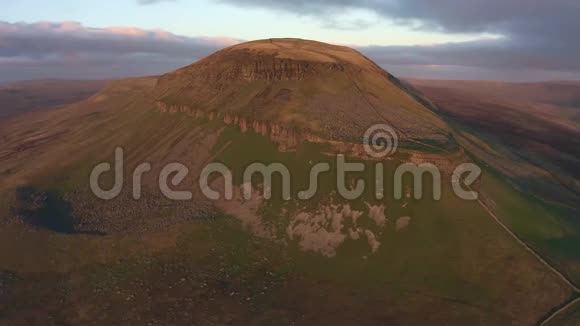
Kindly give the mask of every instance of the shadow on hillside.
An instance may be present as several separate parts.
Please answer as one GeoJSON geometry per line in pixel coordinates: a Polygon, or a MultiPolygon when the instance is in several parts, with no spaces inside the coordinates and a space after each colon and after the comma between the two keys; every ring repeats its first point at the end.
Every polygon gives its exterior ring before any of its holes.
{"type": "Polygon", "coordinates": [[[32,226],[53,231],[58,233],[69,234],[74,234],[97,235],[102,236],[107,234],[98,231],[82,230],[78,230],[78,223],[72,213],[72,207],[61,195],[53,191],[45,192],[39,191],[31,187],[21,187],[16,190],[16,202],[13,208],[13,214],[23,222],[32,226]]]}

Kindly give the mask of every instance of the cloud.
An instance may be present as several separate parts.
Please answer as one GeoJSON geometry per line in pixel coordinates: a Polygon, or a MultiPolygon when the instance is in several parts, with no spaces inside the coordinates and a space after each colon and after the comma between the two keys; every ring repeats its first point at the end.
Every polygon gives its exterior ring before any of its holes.
{"type": "MultiPolygon", "coordinates": [[[[255,7],[288,12],[306,16],[317,17],[325,23],[330,13],[345,13],[363,10],[371,12],[384,19],[408,26],[415,29],[448,33],[489,33],[503,36],[498,39],[428,46],[381,47],[371,47],[362,50],[383,64],[416,65],[443,65],[498,69],[541,69],[561,71],[571,70],[580,72],[580,43],[577,38],[580,33],[580,1],[576,0],[436,0],[297,0],[293,1],[279,0],[215,0],[242,7],[255,7]]],[[[332,28],[333,24],[324,24],[332,28]]]]}
{"type": "Polygon", "coordinates": [[[5,80],[47,78],[107,78],[134,75],[159,74],[191,63],[196,60],[226,46],[238,43],[234,38],[184,37],[160,30],[147,30],[131,27],[88,28],[77,22],[69,22],[12,23],[0,22],[0,79],[5,80]]]}
{"type": "Polygon", "coordinates": [[[368,28],[377,22],[365,19],[343,19],[327,18],[323,23],[321,27],[328,29],[332,29],[348,31],[360,30],[368,28]]]}
{"type": "Polygon", "coordinates": [[[147,5],[159,3],[164,2],[173,2],[176,0],[137,0],[137,3],[141,5],[147,5]]]}
{"type": "Polygon", "coordinates": [[[580,71],[580,62],[577,58],[577,51],[554,51],[553,48],[503,38],[501,39],[494,39],[421,46],[372,46],[360,48],[360,50],[380,64],[441,65],[501,69],[539,69],[567,71],[572,70],[580,71]]]}
{"type": "Polygon", "coordinates": [[[434,27],[450,32],[488,32],[508,28],[513,24],[531,26],[550,22],[557,25],[562,23],[561,17],[568,23],[572,23],[577,28],[580,24],[576,19],[580,9],[580,3],[576,0],[512,0],[508,1],[500,0],[440,0],[436,1],[428,0],[296,0],[292,1],[280,0],[214,0],[223,3],[227,3],[243,7],[256,7],[291,12],[302,15],[317,16],[324,16],[329,12],[342,12],[362,9],[374,12],[382,16],[411,24],[419,23],[420,27],[430,29],[434,27]]]}
{"type": "MultiPolygon", "coordinates": [[[[0,81],[47,78],[92,79],[161,74],[191,63],[224,47],[238,43],[240,40],[224,37],[184,37],[161,30],[148,30],[132,27],[89,28],[77,22],[8,23],[0,21],[0,81]]],[[[394,74],[409,77],[468,79],[534,80],[549,79],[580,79],[580,44],[574,37],[569,41],[568,31],[577,28],[578,22],[567,18],[574,13],[560,15],[558,21],[551,22],[554,26],[542,29],[538,26],[549,25],[538,15],[537,20],[533,22],[516,23],[520,18],[500,19],[491,17],[474,22],[463,21],[466,29],[479,28],[479,31],[499,31],[499,26],[512,26],[504,31],[502,38],[423,46],[377,46],[357,47],[360,51],[394,74]],[[562,28],[558,34],[554,28],[562,28]]],[[[338,20],[330,23],[329,27],[343,29],[365,28],[365,22],[351,22],[338,20]]],[[[460,20],[451,22],[444,26],[441,19],[426,19],[423,23],[436,24],[441,29],[457,28],[460,20]]],[[[326,15],[320,2],[299,2],[296,8],[312,6],[326,15]]],[[[335,8],[340,1],[333,1],[335,8]]],[[[443,5],[451,0],[442,0],[443,5]]],[[[523,6],[522,11],[530,10],[523,6]]],[[[351,6],[345,2],[345,8],[351,6]]],[[[472,0],[475,4],[480,0],[472,0]]]]}

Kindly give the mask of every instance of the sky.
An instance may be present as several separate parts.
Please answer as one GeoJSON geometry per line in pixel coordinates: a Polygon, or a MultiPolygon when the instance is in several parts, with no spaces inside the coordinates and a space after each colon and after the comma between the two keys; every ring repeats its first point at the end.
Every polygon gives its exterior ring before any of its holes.
{"type": "Polygon", "coordinates": [[[104,0],[94,1],[52,0],[2,0],[0,15],[0,82],[37,79],[102,79],[161,74],[191,63],[221,48],[245,41],[278,37],[294,37],[350,46],[362,52],[390,72],[400,77],[439,79],[475,79],[519,81],[559,80],[580,79],[580,0],[292,0],[104,0]]]}

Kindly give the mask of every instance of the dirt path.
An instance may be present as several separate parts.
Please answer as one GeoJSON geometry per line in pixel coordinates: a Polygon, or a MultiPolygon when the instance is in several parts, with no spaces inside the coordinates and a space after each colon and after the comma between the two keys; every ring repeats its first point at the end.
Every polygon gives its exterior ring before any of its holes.
{"type": "MultiPolygon", "coordinates": [[[[541,263],[545,266],[572,289],[576,295],[580,295],[580,289],[569,279],[562,273],[547,261],[539,254],[520,238],[508,227],[504,224],[498,216],[494,214],[492,210],[480,199],[477,200],[479,204],[495,221],[503,229],[518,243],[537,259],[541,263]]],[[[557,317],[556,316],[575,304],[576,302],[580,302],[580,298],[577,298],[561,308],[557,310],[544,320],[539,322],[540,325],[545,325],[550,321],[557,317]]],[[[378,111],[363,94],[362,92],[354,80],[349,76],[354,86],[375,112],[382,120],[390,124],[378,111]]],[[[416,143],[429,147],[433,147],[433,146],[419,142],[416,143]]],[[[408,138],[399,130],[396,131],[402,134],[404,138],[408,138]]],[[[469,186],[468,188],[473,191],[469,186]]]]}
{"type": "MultiPolygon", "coordinates": [[[[481,199],[477,199],[479,204],[505,232],[532,255],[542,264],[555,274],[561,280],[571,288],[576,295],[580,295],[580,289],[569,279],[562,273],[547,261],[512,231],[481,199]]],[[[573,300],[564,306],[554,312],[544,320],[537,323],[542,326],[545,325],[555,318],[561,313],[565,311],[576,303],[580,303],[580,297],[573,300]]],[[[227,142],[222,148],[206,161],[211,161],[218,155],[224,151],[230,146],[231,142],[227,142]]],[[[382,119],[386,121],[378,112],[377,113],[382,119]]],[[[358,89],[358,85],[353,82],[358,89]]],[[[467,188],[473,191],[470,187],[467,188]]]]}
{"type": "Polygon", "coordinates": [[[574,306],[575,304],[580,303],[580,297],[571,301],[567,304],[559,309],[555,311],[548,317],[539,323],[540,326],[544,326],[551,322],[553,320],[561,313],[574,306]]]}
{"type": "MultiPolygon", "coordinates": [[[[520,238],[508,227],[504,224],[498,216],[494,214],[492,210],[480,199],[477,200],[479,204],[495,221],[503,229],[518,243],[537,259],[541,263],[545,266],[572,289],[576,295],[580,295],[580,289],[569,279],[562,273],[552,265],[520,238]]],[[[556,316],[575,304],[576,302],[580,302],[580,298],[577,298],[561,308],[557,310],[544,320],[539,322],[540,325],[546,325],[549,321],[553,320],[556,316]]],[[[360,94],[380,118],[387,123],[392,126],[386,118],[382,116],[372,104],[364,95],[362,91],[350,75],[349,76],[351,81],[360,94]]],[[[414,142],[427,147],[436,147],[416,141],[415,140],[414,142]]],[[[401,130],[397,130],[404,138],[414,141],[404,135],[401,130]]],[[[444,148],[443,151],[448,152],[444,148]]],[[[469,186],[468,188],[473,191],[469,186]]]]}
{"type": "MultiPolygon", "coordinates": [[[[521,239],[503,223],[499,217],[493,213],[493,211],[480,199],[478,199],[479,205],[486,210],[489,215],[517,242],[536,258],[540,262],[544,265],[570,287],[576,295],[580,295],[580,289],[569,279],[562,273],[553,266],[548,262],[533,249],[521,239]]],[[[545,325],[555,318],[561,313],[565,311],[576,303],[580,303],[580,298],[576,298],[561,308],[555,311],[549,316],[543,320],[542,320],[537,323],[541,326],[545,325]]],[[[469,186],[468,188],[472,190],[469,186]]]]}
{"type": "Polygon", "coordinates": [[[491,209],[480,199],[477,200],[481,207],[485,209],[488,213],[508,234],[517,242],[522,246],[529,252],[539,261],[549,269],[577,293],[580,293],[580,289],[570,280],[563,274],[548,262],[533,249],[521,239],[503,223],[499,217],[495,215],[491,209]]]}

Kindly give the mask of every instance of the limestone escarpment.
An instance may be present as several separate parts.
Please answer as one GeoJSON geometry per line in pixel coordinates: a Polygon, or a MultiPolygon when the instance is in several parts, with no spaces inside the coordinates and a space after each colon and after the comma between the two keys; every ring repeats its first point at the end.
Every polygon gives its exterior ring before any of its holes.
{"type": "MultiPolygon", "coordinates": [[[[263,55],[255,56],[250,53],[244,52],[241,53],[237,52],[233,54],[223,56],[220,69],[201,69],[201,76],[213,81],[257,81],[261,80],[269,82],[274,81],[298,81],[316,77],[319,73],[331,71],[344,71],[346,67],[342,63],[323,63],[289,59],[287,58],[278,58],[274,55],[268,56],[263,55]]],[[[208,63],[209,68],[212,64],[208,63]]]]}
{"type": "Polygon", "coordinates": [[[157,101],[168,106],[161,109],[167,111],[180,111],[180,105],[192,116],[204,115],[208,118],[217,114],[229,124],[238,124],[242,130],[246,129],[247,119],[258,121],[257,132],[262,133],[259,121],[271,121],[266,133],[273,133],[276,138],[277,123],[299,127],[302,131],[310,130],[327,140],[357,142],[370,126],[380,123],[390,124],[403,138],[418,139],[429,139],[444,146],[449,140],[448,126],[410,91],[405,89],[390,75],[377,65],[353,49],[311,41],[284,39],[276,39],[245,43],[221,50],[193,64],[160,77],[153,92],[157,101]]]}
{"type": "Polygon", "coordinates": [[[385,73],[380,68],[356,51],[349,48],[310,41],[291,39],[270,39],[245,43],[221,50],[189,66],[177,70],[160,78],[158,85],[176,87],[181,87],[189,85],[202,86],[214,89],[219,89],[227,82],[243,82],[262,81],[266,82],[287,81],[299,81],[318,78],[322,74],[336,72],[343,72],[349,69],[373,71],[375,73],[385,73]]]}
{"type": "Polygon", "coordinates": [[[192,108],[186,105],[171,105],[158,101],[157,106],[158,111],[165,113],[182,113],[186,114],[192,118],[197,120],[220,121],[227,125],[231,125],[238,126],[243,134],[250,131],[261,135],[267,137],[279,146],[280,151],[286,151],[293,150],[301,141],[320,142],[321,138],[309,131],[285,126],[281,123],[272,121],[258,120],[250,119],[239,115],[228,113],[221,113],[213,111],[209,112],[205,112],[201,110],[192,108]]]}
{"type": "Polygon", "coordinates": [[[213,111],[209,112],[193,108],[187,105],[172,105],[159,101],[156,103],[158,112],[170,114],[184,114],[195,120],[218,121],[231,126],[237,126],[242,133],[252,132],[266,137],[278,146],[279,151],[284,152],[295,151],[297,146],[305,142],[328,145],[329,150],[327,153],[334,154],[338,153],[347,154],[353,157],[363,157],[369,159],[373,159],[366,154],[364,146],[362,142],[352,142],[340,140],[334,140],[325,138],[310,130],[302,128],[289,127],[280,122],[265,120],[257,120],[230,113],[222,113],[213,111]]]}
{"type": "Polygon", "coordinates": [[[246,51],[234,51],[230,53],[222,54],[215,57],[209,57],[195,64],[159,78],[158,87],[174,91],[179,89],[192,88],[209,96],[215,96],[235,84],[246,85],[255,82],[273,83],[278,82],[299,82],[307,80],[315,80],[326,74],[345,72],[349,67],[348,63],[336,62],[320,62],[277,57],[276,54],[256,54],[246,51]]]}

